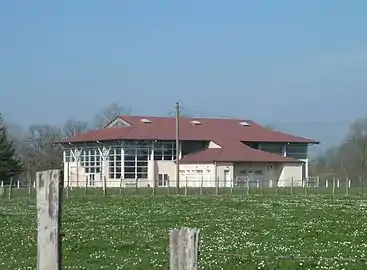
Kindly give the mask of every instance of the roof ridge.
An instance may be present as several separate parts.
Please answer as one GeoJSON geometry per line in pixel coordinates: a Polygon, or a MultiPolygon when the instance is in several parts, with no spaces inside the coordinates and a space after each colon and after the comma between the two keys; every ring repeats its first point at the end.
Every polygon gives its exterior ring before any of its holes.
{"type": "MultiPolygon", "coordinates": [[[[229,117],[209,117],[201,116],[197,117],[193,116],[189,117],[190,116],[180,116],[180,119],[200,119],[207,120],[225,120],[244,121],[248,121],[254,123],[256,123],[252,120],[247,118],[241,118],[235,117],[237,118],[229,117]]],[[[176,117],[166,116],[152,115],[148,116],[144,115],[121,115],[117,117],[119,117],[123,119],[123,121],[125,117],[141,118],[145,118],[149,119],[150,118],[169,119],[173,119],[176,117]]]]}

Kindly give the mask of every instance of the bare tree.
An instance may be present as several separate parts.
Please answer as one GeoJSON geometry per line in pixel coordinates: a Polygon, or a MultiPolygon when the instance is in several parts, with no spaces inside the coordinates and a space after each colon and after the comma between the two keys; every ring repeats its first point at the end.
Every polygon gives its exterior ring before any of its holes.
{"type": "Polygon", "coordinates": [[[268,124],[263,126],[265,127],[264,128],[271,130],[275,130],[275,129],[274,125],[268,124]]]}
{"type": "Polygon", "coordinates": [[[354,181],[361,178],[364,183],[367,179],[367,118],[362,118],[354,121],[350,126],[350,128],[345,140],[338,146],[330,148],[324,153],[318,156],[310,165],[311,169],[316,174],[332,174],[337,177],[343,178],[347,177],[354,181]]]}
{"type": "Polygon", "coordinates": [[[89,130],[89,126],[88,123],[81,121],[70,119],[64,124],[63,129],[63,134],[66,138],[74,136],[78,134],[86,132],[89,130]]]}
{"type": "Polygon", "coordinates": [[[349,133],[345,142],[341,146],[339,151],[340,159],[344,169],[351,175],[351,173],[353,177],[361,176],[365,181],[367,174],[366,172],[367,168],[367,118],[361,118],[353,122],[350,127],[349,133]]]}
{"type": "Polygon", "coordinates": [[[127,107],[122,106],[115,102],[110,104],[105,108],[98,114],[96,116],[94,122],[94,127],[99,129],[105,127],[106,125],[117,117],[123,115],[130,115],[131,113],[131,109],[127,107]]]}
{"type": "Polygon", "coordinates": [[[34,177],[36,171],[48,169],[53,168],[60,168],[62,162],[62,158],[61,149],[55,142],[60,139],[62,134],[59,128],[48,125],[30,125],[27,138],[21,142],[21,152],[22,158],[26,165],[26,168],[30,169],[29,173],[34,177]]]}

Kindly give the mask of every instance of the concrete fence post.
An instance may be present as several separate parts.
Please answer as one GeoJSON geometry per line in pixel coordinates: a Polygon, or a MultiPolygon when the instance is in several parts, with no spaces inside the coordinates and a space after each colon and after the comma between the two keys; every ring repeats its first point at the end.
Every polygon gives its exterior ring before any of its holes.
{"type": "Polygon", "coordinates": [[[61,249],[60,226],[60,203],[62,188],[60,191],[60,174],[59,170],[48,170],[50,171],[37,172],[36,176],[37,204],[38,233],[37,263],[37,270],[61,270],[61,249]]]}
{"type": "Polygon", "coordinates": [[[170,267],[169,270],[198,270],[199,239],[199,235],[200,229],[184,228],[179,229],[174,229],[170,231],[169,238],[170,259],[169,263],[170,267]]]}

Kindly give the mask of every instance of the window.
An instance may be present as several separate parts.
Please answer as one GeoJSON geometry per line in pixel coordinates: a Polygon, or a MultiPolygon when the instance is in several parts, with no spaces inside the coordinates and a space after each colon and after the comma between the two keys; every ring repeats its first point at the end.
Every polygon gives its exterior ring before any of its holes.
{"type": "Polygon", "coordinates": [[[120,118],[117,118],[106,127],[110,128],[114,128],[118,127],[129,126],[129,124],[125,122],[125,121],[120,118]]]}
{"type": "Polygon", "coordinates": [[[260,148],[263,152],[264,151],[276,154],[283,155],[284,145],[283,143],[261,143],[260,148]]]}
{"type": "MultiPolygon", "coordinates": [[[[99,148],[89,148],[82,150],[82,151],[79,158],[80,162],[80,166],[84,168],[85,173],[89,175],[85,176],[88,178],[87,180],[89,184],[89,176],[96,173],[100,173],[102,164],[101,161],[100,153],[98,149],[99,148]]],[[[71,152],[70,150],[69,153],[71,152]]]]}
{"type": "Polygon", "coordinates": [[[291,157],[297,159],[306,159],[307,157],[308,148],[307,144],[297,143],[291,143],[287,145],[286,146],[286,155],[287,157],[291,157]]]}
{"type": "Polygon", "coordinates": [[[158,174],[158,186],[160,187],[164,187],[168,186],[169,178],[168,174],[158,174]]]}
{"type": "MultiPolygon", "coordinates": [[[[147,144],[137,144],[137,143],[126,147],[124,150],[124,178],[129,179],[139,178],[140,179],[144,179],[148,178],[148,164],[149,154],[150,150],[147,144]]],[[[121,161],[116,164],[122,163],[121,161]]],[[[122,173],[121,171],[117,173],[122,173]]]]}
{"type": "Polygon", "coordinates": [[[176,146],[175,142],[171,141],[167,142],[156,142],[154,145],[154,160],[175,160],[176,158],[176,146]]]}
{"type": "Polygon", "coordinates": [[[109,154],[108,158],[109,172],[109,178],[112,179],[120,179],[121,177],[121,166],[122,168],[121,159],[122,152],[121,148],[117,147],[113,147],[115,148],[111,148],[109,154]]]}

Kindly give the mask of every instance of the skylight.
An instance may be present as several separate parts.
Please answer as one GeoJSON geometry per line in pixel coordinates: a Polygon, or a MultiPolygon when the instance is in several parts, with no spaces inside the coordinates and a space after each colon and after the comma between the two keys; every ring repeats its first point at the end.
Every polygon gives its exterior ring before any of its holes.
{"type": "Polygon", "coordinates": [[[194,125],[201,125],[201,122],[196,120],[191,120],[193,121],[189,121],[194,125]]]}
{"type": "Polygon", "coordinates": [[[244,121],[243,121],[239,123],[241,126],[250,126],[250,124],[248,122],[244,121]]]}
{"type": "Polygon", "coordinates": [[[142,118],[144,119],[140,119],[140,122],[145,123],[150,123],[152,122],[148,119],[142,118]]]}

